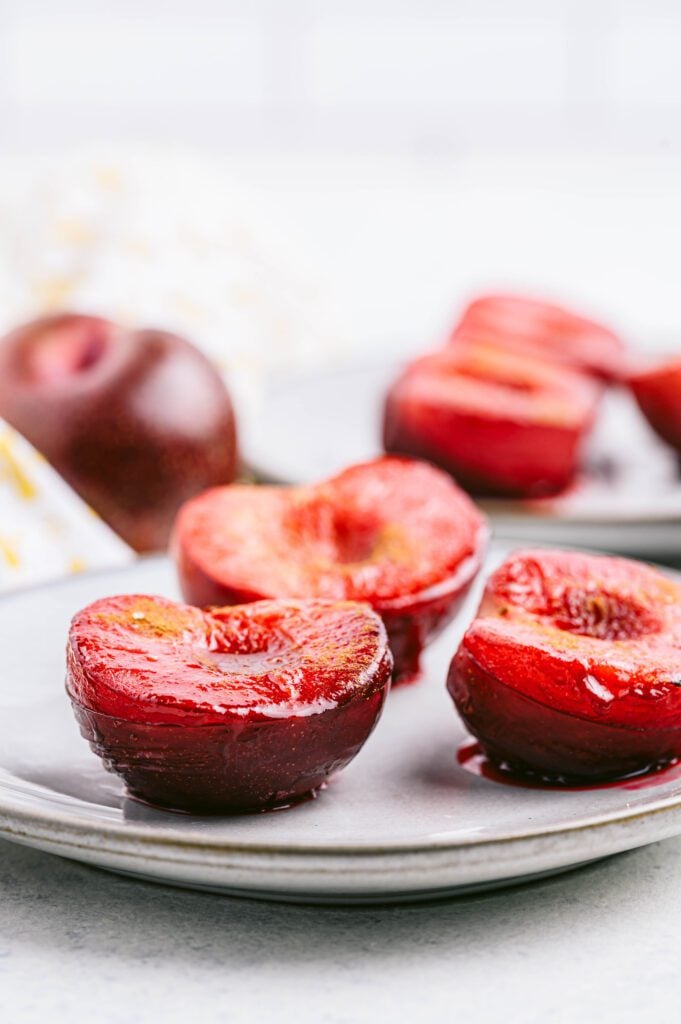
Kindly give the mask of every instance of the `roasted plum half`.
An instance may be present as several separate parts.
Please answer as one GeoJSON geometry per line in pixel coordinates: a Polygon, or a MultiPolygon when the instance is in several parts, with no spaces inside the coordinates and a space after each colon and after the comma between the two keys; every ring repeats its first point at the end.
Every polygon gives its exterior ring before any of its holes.
{"type": "Polygon", "coordinates": [[[681,585],[650,566],[619,558],[553,550],[522,550],[511,556],[489,579],[477,618],[466,633],[450,667],[447,687],[463,720],[493,762],[514,771],[560,781],[594,781],[614,779],[661,766],[681,755],[681,585]]]}
{"type": "Polygon", "coordinates": [[[681,454],[681,357],[649,369],[631,374],[628,383],[641,410],[651,426],[659,436],[681,454]]]}
{"type": "Polygon", "coordinates": [[[583,442],[592,425],[602,389],[584,375],[559,366],[489,346],[473,345],[448,349],[422,357],[408,365],[387,393],[384,414],[384,448],[390,452],[409,454],[429,460],[452,473],[460,484],[476,494],[518,497],[536,497],[560,492],[573,480],[579,464],[583,442]]]}
{"type": "Polygon", "coordinates": [[[374,728],[389,687],[392,663],[383,623],[367,606],[345,601],[267,601],[206,612],[153,596],[130,595],[100,600],[80,611],[72,620],[67,647],[67,690],[82,733],[108,769],[123,778],[131,794],[157,806],[197,813],[240,813],[288,805],[320,790],[329,776],[352,761],[374,728]]]}
{"type": "Polygon", "coordinates": [[[99,317],[60,313],[21,326],[0,341],[0,414],[32,443],[80,495],[130,545],[139,551],[165,548],[174,517],[182,502],[209,486],[232,481],[236,467],[235,421],[230,399],[220,375],[200,351],[182,337],[159,330],[128,330],[99,317]]]}
{"type": "Polygon", "coordinates": [[[607,327],[578,315],[558,305],[518,295],[500,295],[483,296],[470,303],[452,334],[451,341],[457,343],[472,338],[542,358],[562,363],[607,381],[618,379],[622,371],[624,348],[622,340],[607,327]]]}
{"type": "Polygon", "coordinates": [[[266,598],[309,597],[366,601],[383,617],[395,661],[395,682],[409,682],[419,677],[421,649],[452,617],[479,568],[488,533],[484,519],[467,496],[446,475],[427,465],[410,459],[384,458],[349,468],[328,481],[308,487],[232,486],[210,490],[187,503],[180,511],[172,540],[183,594],[188,602],[200,606],[234,604],[266,598]]]}

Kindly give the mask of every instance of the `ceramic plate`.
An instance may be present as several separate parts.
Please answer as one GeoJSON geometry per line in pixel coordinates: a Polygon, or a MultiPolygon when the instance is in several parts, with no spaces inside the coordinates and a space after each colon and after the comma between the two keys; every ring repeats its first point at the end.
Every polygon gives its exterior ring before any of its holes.
{"type": "MultiPolygon", "coordinates": [[[[535,502],[489,501],[483,504],[495,523],[497,535],[522,542],[571,544],[657,557],[681,552],[681,477],[677,460],[671,450],[658,441],[643,420],[630,396],[613,390],[604,397],[603,410],[587,451],[584,478],[568,493],[554,499],[535,502]]],[[[248,463],[260,477],[282,483],[312,482],[355,462],[378,455],[381,450],[381,418],[383,395],[400,366],[385,363],[272,378],[256,410],[244,417],[243,450],[248,463]]]]}
{"type": "MultiPolygon", "coordinates": [[[[0,648],[0,830],[7,838],[105,868],[168,883],[266,898],[327,902],[392,901],[444,895],[509,883],[565,869],[681,832],[681,780],[671,770],[650,780],[577,791],[522,788],[477,777],[458,764],[457,750],[466,737],[443,686],[448,661],[479,596],[480,583],[456,623],[430,649],[424,682],[392,693],[382,721],[355,762],[316,799],[288,810],[230,818],[201,818],[154,810],[127,797],[119,780],[105,772],[78,733],[63,689],[65,637],[70,616],[81,606],[104,595],[134,591],[176,595],[172,569],[165,560],[150,559],[126,568],[84,576],[3,598],[0,604],[3,642],[0,648]]],[[[497,546],[490,565],[505,555],[497,546]]]]}

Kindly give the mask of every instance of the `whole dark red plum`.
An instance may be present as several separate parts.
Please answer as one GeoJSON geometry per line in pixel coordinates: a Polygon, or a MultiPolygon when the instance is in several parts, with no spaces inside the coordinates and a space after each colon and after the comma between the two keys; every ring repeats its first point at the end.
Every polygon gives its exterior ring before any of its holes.
{"type": "Polygon", "coordinates": [[[0,415],[25,436],[94,510],[130,545],[139,551],[165,548],[176,511],[183,502],[207,487],[230,482],[235,476],[237,457],[235,421],[231,401],[221,377],[205,356],[184,338],[158,329],[129,330],[99,317],[67,313],[44,317],[17,328],[0,341],[0,415]]]}

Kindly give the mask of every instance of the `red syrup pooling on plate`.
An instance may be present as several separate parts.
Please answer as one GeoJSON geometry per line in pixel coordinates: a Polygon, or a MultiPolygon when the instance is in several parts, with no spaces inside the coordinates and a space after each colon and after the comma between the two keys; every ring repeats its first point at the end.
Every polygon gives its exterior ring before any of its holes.
{"type": "Polygon", "coordinates": [[[479,742],[475,740],[466,740],[457,750],[457,761],[462,768],[475,776],[506,785],[532,789],[574,791],[588,791],[609,788],[619,788],[631,791],[650,787],[681,778],[681,759],[677,758],[671,761],[649,767],[640,772],[616,780],[588,783],[577,783],[570,780],[556,779],[552,780],[528,773],[523,774],[504,765],[497,765],[488,758],[479,742]]]}

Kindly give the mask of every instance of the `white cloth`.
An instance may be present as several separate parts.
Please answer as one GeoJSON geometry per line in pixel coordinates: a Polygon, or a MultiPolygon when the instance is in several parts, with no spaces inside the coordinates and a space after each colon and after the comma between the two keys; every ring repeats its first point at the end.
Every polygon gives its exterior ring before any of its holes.
{"type": "Polygon", "coordinates": [[[132,550],[100,520],[26,440],[0,420],[0,591],[43,582],[65,575],[97,568],[112,567],[125,564],[134,557],[132,550]]]}
{"type": "Polygon", "coordinates": [[[130,325],[162,327],[186,335],[235,379],[283,367],[302,366],[342,349],[326,289],[303,244],[289,231],[276,228],[248,187],[231,179],[219,164],[178,150],[96,149],[40,160],[0,160],[0,331],[44,312],[67,309],[98,314],[130,325]]]}

